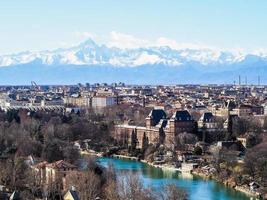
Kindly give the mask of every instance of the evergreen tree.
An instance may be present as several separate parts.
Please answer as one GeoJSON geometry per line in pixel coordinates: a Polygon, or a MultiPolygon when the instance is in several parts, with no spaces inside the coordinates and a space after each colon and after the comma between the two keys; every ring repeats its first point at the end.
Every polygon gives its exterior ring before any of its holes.
{"type": "Polygon", "coordinates": [[[131,136],[131,151],[135,151],[136,150],[137,142],[137,135],[135,130],[133,130],[131,136]]]}
{"type": "Polygon", "coordinates": [[[144,132],[142,140],[142,149],[144,152],[147,148],[149,143],[148,138],[146,135],[146,133],[144,132]]]}

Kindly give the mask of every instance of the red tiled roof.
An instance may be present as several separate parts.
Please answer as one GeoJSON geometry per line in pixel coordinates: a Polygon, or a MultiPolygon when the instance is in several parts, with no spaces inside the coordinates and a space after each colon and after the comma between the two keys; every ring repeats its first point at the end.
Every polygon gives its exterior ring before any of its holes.
{"type": "Polygon", "coordinates": [[[41,162],[33,166],[35,168],[42,169],[40,168],[45,168],[48,163],[47,161],[42,161],[44,162],[41,162]]]}
{"type": "Polygon", "coordinates": [[[46,161],[41,162],[33,166],[33,168],[35,168],[39,169],[47,167],[49,168],[60,169],[64,167],[67,168],[77,168],[76,166],[69,163],[63,160],[61,160],[51,163],[49,163],[46,161]]]}
{"type": "Polygon", "coordinates": [[[61,160],[51,163],[47,164],[46,167],[50,168],[59,169],[64,167],[67,168],[77,168],[76,166],[69,163],[63,160],[61,160]]]}

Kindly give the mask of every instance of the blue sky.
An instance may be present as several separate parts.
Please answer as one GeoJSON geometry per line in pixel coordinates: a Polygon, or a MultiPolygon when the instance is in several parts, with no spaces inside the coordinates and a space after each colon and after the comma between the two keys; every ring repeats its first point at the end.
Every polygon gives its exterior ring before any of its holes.
{"type": "Polygon", "coordinates": [[[257,49],[267,49],[267,0],[261,0],[150,0],[59,0],[2,0],[0,3],[0,54],[6,54],[29,50],[53,49],[59,47],[66,47],[80,42],[87,37],[91,36],[100,43],[107,43],[116,39],[117,43],[121,36],[121,41],[128,40],[139,43],[146,41],[155,41],[159,38],[162,37],[174,40],[178,43],[186,43],[210,46],[229,49],[236,48],[241,48],[249,51],[257,49]]]}

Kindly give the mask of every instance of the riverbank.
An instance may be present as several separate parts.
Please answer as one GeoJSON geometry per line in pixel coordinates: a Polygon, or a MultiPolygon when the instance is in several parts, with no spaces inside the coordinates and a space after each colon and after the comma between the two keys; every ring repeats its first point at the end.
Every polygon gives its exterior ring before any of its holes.
{"type": "MultiPolygon", "coordinates": [[[[197,169],[196,170],[192,170],[191,174],[204,180],[212,180],[224,185],[226,187],[230,188],[234,190],[242,193],[250,197],[254,198],[259,199],[260,195],[258,192],[252,191],[247,187],[243,186],[237,186],[231,182],[227,180],[223,181],[218,180],[214,175],[201,172],[201,170],[197,169]]],[[[179,172],[182,174],[188,174],[188,172],[182,172],[184,171],[180,169],[182,168],[176,168],[175,166],[168,164],[155,164],[146,160],[139,159],[136,157],[124,155],[116,154],[114,154],[110,156],[111,158],[124,159],[131,160],[143,163],[152,167],[164,170],[165,171],[179,172]]],[[[101,152],[96,152],[92,150],[87,150],[89,151],[81,151],[81,155],[88,155],[98,157],[103,157],[103,153],[101,152]]]]}
{"type": "MultiPolygon", "coordinates": [[[[218,180],[215,175],[203,173],[198,170],[194,170],[190,173],[193,175],[205,180],[212,180],[224,185],[224,186],[234,190],[242,193],[248,196],[256,199],[260,199],[261,194],[255,191],[251,191],[248,187],[242,186],[237,186],[234,184],[233,184],[227,180],[222,182],[223,181],[218,180]]],[[[147,164],[147,165],[164,170],[166,170],[176,172],[180,172],[183,174],[184,172],[179,168],[177,168],[174,166],[167,164],[160,165],[149,162],[145,160],[141,160],[136,157],[121,155],[120,155],[115,154],[110,157],[121,159],[127,159],[136,161],[147,164]]]]}
{"type": "Polygon", "coordinates": [[[243,186],[235,186],[235,187],[234,189],[240,192],[244,193],[249,196],[253,197],[257,199],[260,199],[261,194],[257,192],[252,191],[248,188],[243,186]]]}
{"type": "Polygon", "coordinates": [[[106,167],[112,164],[116,173],[121,178],[130,174],[138,174],[144,186],[155,189],[156,191],[161,192],[166,184],[174,184],[180,188],[186,191],[189,200],[192,200],[199,199],[197,200],[215,199],[215,197],[220,197],[217,199],[224,200],[250,200],[249,196],[248,196],[241,192],[238,192],[230,188],[211,180],[206,181],[191,174],[190,173],[190,177],[184,175],[189,175],[184,173],[177,173],[173,171],[165,171],[163,170],[136,160],[137,159],[128,159],[124,156],[120,158],[116,157],[105,157],[97,158],[99,165],[106,167]]]}
{"type": "Polygon", "coordinates": [[[157,165],[153,163],[149,162],[145,160],[138,159],[137,157],[134,157],[122,155],[118,155],[114,154],[115,155],[110,156],[114,158],[125,159],[133,160],[141,162],[153,167],[162,169],[164,170],[177,171],[181,172],[182,171],[178,168],[175,168],[174,166],[166,164],[161,165],[157,165]]]}
{"type": "Polygon", "coordinates": [[[93,150],[83,150],[85,151],[80,151],[80,155],[83,155],[81,156],[86,155],[98,157],[102,157],[103,156],[103,152],[97,152],[93,150]]]}
{"type": "Polygon", "coordinates": [[[247,186],[240,186],[236,185],[233,181],[229,180],[219,181],[217,177],[211,174],[207,174],[202,172],[198,170],[194,170],[193,172],[192,170],[192,174],[205,180],[212,180],[224,185],[225,186],[227,187],[243,193],[250,197],[257,199],[260,199],[261,195],[260,193],[255,191],[251,191],[249,187],[247,186]]]}

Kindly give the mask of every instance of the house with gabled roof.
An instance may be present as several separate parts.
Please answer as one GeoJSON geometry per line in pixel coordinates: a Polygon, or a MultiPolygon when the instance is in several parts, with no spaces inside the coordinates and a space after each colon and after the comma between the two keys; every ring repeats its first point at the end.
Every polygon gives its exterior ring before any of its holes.
{"type": "Polygon", "coordinates": [[[71,187],[71,189],[69,189],[66,193],[63,198],[63,200],[80,200],[80,199],[76,190],[75,187],[71,187]]]}
{"type": "Polygon", "coordinates": [[[60,160],[52,163],[48,163],[46,166],[46,181],[47,183],[56,181],[58,178],[63,179],[61,178],[65,178],[68,172],[73,171],[77,169],[77,167],[63,160],[60,160]]]}
{"type": "Polygon", "coordinates": [[[47,185],[53,182],[59,181],[60,185],[61,183],[63,187],[64,185],[64,180],[67,174],[72,171],[77,170],[77,167],[63,160],[61,160],[51,163],[44,161],[32,166],[32,168],[36,174],[36,177],[39,177],[39,179],[36,179],[40,185],[41,184],[47,185]]]}

